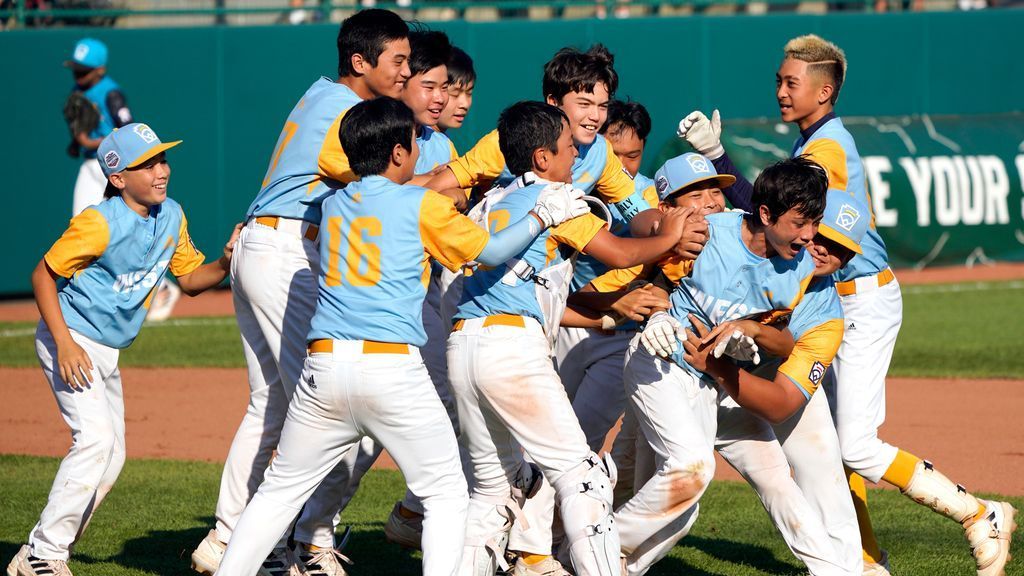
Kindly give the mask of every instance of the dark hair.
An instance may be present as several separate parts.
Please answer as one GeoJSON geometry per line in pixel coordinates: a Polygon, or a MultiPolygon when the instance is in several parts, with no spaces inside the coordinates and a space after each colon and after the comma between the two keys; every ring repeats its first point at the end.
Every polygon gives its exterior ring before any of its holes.
{"type": "Polygon", "coordinates": [[[104,191],[103,195],[104,199],[112,198],[116,196],[120,196],[122,193],[121,189],[118,188],[111,183],[108,178],[104,191]]]}
{"type": "Polygon", "coordinates": [[[544,98],[552,97],[559,103],[568,92],[593,92],[596,84],[604,83],[611,99],[618,86],[618,76],[614,68],[614,57],[602,44],[595,44],[585,53],[571,47],[563,48],[545,65],[542,86],[544,98]]]}
{"type": "Polygon", "coordinates": [[[411,152],[412,142],[416,125],[412,111],[401,101],[388,97],[380,97],[358,103],[349,110],[339,124],[338,134],[342,147],[348,158],[352,171],[361,178],[368,176],[382,174],[387,169],[394,146],[399,145],[411,152]]]}
{"type": "Polygon", "coordinates": [[[650,132],[652,121],[647,110],[640,102],[613,100],[609,103],[607,120],[599,131],[603,135],[610,131],[612,135],[616,135],[627,128],[633,130],[641,141],[645,142],[650,132]]]}
{"type": "Polygon", "coordinates": [[[450,57],[452,49],[449,39],[444,32],[423,30],[410,32],[409,37],[411,51],[409,61],[411,76],[424,73],[437,67],[445,65],[450,57]]]}
{"type": "Polygon", "coordinates": [[[790,209],[795,209],[803,216],[815,219],[822,217],[825,208],[828,179],[824,168],[806,156],[800,156],[772,164],[763,170],[754,183],[751,204],[755,214],[761,205],[767,206],[770,213],[770,220],[774,222],[790,209]]]}
{"type": "Polygon", "coordinates": [[[458,85],[467,86],[476,81],[476,73],[474,67],[472,58],[463,50],[453,45],[451,48],[451,53],[447,63],[448,79],[450,85],[458,85]]]}
{"type": "Polygon", "coordinates": [[[385,49],[387,43],[409,37],[408,27],[401,17],[391,11],[380,9],[367,9],[358,12],[343,21],[340,27],[337,39],[338,61],[338,76],[343,77],[352,75],[351,60],[353,55],[360,54],[372,66],[376,66],[379,57],[385,49]]]}
{"type": "Polygon", "coordinates": [[[557,152],[557,143],[563,129],[563,124],[569,122],[565,113],[557,107],[539,101],[521,101],[503,110],[499,117],[497,126],[500,149],[510,172],[515,175],[521,175],[533,169],[533,152],[539,148],[544,148],[554,153],[557,152]]]}

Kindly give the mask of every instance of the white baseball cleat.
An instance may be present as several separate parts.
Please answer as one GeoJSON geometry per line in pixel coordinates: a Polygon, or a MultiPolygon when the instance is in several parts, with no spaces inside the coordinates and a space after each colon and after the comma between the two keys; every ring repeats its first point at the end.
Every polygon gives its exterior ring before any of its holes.
{"type": "Polygon", "coordinates": [[[1010,547],[1012,533],[1017,527],[1015,520],[1016,510],[1007,502],[979,500],[985,507],[985,516],[964,528],[966,535],[976,562],[977,576],[1004,576],[1005,572],[1004,568],[1011,558],[1010,547]]]}
{"type": "Polygon", "coordinates": [[[301,573],[307,576],[348,576],[343,564],[350,564],[354,563],[336,548],[325,548],[315,551],[309,550],[304,544],[299,544],[296,548],[295,552],[303,571],[301,573]]]}
{"type": "Polygon", "coordinates": [[[32,556],[31,551],[28,545],[23,545],[7,567],[7,576],[74,576],[64,560],[45,560],[32,556]]]}
{"type": "Polygon", "coordinates": [[[257,576],[302,576],[303,572],[300,564],[293,551],[287,547],[279,547],[274,549],[264,562],[257,572],[257,576]]]}
{"type": "Polygon", "coordinates": [[[157,287],[156,292],[153,296],[146,319],[150,321],[162,321],[168,319],[181,295],[181,290],[175,283],[165,277],[157,287]]]}
{"type": "Polygon", "coordinates": [[[518,558],[515,564],[512,572],[512,576],[573,576],[563,566],[559,561],[552,557],[548,557],[542,561],[534,564],[527,563],[522,558],[518,558]]]}
{"type": "Polygon", "coordinates": [[[881,558],[879,562],[871,562],[865,561],[862,576],[891,576],[889,569],[889,556],[887,551],[881,549],[881,558]]]}
{"type": "Polygon", "coordinates": [[[204,538],[193,552],[191,556],[191,565],[192,569],[200,574],[209,576],[213,576],[218,569],[227,546],[218,539],[216,530],[210,530],[206,537],[204,538]]]}
{"type": "Polygon", "coordinates": [[[386,540],[404,547],[412,549],[421,549],[422,545],[422,517],[411,518],[407,518],[400,513],[401,507],[401,502],[395,504],[389,516],[385,525],[384,532],[386,540]]]}

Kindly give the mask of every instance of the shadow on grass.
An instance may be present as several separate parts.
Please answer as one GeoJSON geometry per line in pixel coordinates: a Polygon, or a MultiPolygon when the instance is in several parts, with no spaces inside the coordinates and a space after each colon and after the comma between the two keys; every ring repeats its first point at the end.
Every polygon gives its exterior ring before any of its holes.
{"type": "MultiPolygon", "coordinates": [[[[694,548],[720,561],[733,564],[742,564],[770,574],[782,576],[807,574],[805,567],[780,561],[771,549],[764,546],[721,538],[711,538],[691,535],[687,536],[680,542],[679,546],[694,548]]],[[[704,575],[713,574],[697,568],[687,566],[685,562],[679,561],[681,566],[688,569],[683,571],[671,569],[663,573],[704,575]]],[[[661,563],[667,564],[666,560],[677,560],[673,558],[668,558],[661,563]]],[[[653,569],[652,574],[656,573],[653,569]]]]}

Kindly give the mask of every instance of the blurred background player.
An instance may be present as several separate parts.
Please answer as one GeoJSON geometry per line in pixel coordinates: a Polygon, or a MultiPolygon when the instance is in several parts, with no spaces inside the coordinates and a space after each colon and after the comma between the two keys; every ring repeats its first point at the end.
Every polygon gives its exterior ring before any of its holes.
{"type": "Polygon", "coordinates": [[[119,351],[131,345],[141,327],[158,280],[168,271],[176,276],[188,295],[196,295],[220,283],[227,275],[239,225],[225,246],[222,257],[208,265],[191,240],[182,207],[166,195],[171,171],[164,153],[181,141],[163,143],[146,124],[133,123],[111,133],[97,147],[107,181],[104,193],[107,199],[82,211],[40,261],[31,278],[41,318],[36,331],[36,354],[64,419],[72,433],[72,446],[59,467],[45,506],[28,539],[6,569],[9,576],[71,576],[67,563],[72,546],[81,536],[95,512],[113,486],[125,462],[124,396],[118,363],[119,351]]]}
{"type": "Polygon", "coordinates": [[[447,63],[449,100],[438,122],[438,128],[443,132],[450,130],[461,128],[472,106],[476,78],[476,74],[471,57],[464,51],[456,46],[452,46],[451,55],[447,63]]]}
{"type": "MultiPolygon", "coordinates": [[[[357,13],[342,22],[338,36],[338,80],[323,77],[314,82],[291,111],[272,154],[261,188],[246,213],[246,224],[241,233],[231,274],[235,309],[248,368],[250,403],[234,438],[224,467],[216,511],[217,524],[192,554],[193,569],[209,575],[215,572],[240,514],[259,486],[279,439],[288,406],[306,355],[306,340],[317,297],[317,277],[320,272],[317,244],[320,232],[320,203],[337,189],[356,179],[338,138],[338,127],[347,110],[362,100],[382,96],[399,97],[409,74],[408,26],[398,15],[385,10],[369,9],[357,13]]],[[[314,547],[300,546],[299,555],[306,567],[332,573],[342,570],[333,551],[333,529],[302,535],[297,528],[296,539],[314,547]]],[[[267,561],[266,569],[281,572],[292,563],[289,551],[280,546],[267,561]]],[[[314,528],[331,522],[310,521],[314,528]]]]}
{"type": "MultiPolygon", "coordinates": [[[[845,191],[869,208],[869,213],[848,216],[870,218],[871,224],[862,243],[863,251],[834,275],[848,328],[826,384],[842,448],[844,463],[851,472],[850,483],[858,515],[865,562],[865,574],[887,575],[888,555],[880,549],[870,524],[863,479],[887,482],[899,488],[903,494],[962,525],[974,556],[979,576],[999,575],[1009,559],[1009,548],[1016,510],[1008,503],[978,499],[937,471],[932,464],[881,440],[877,432],[885,417],[885,380],[902,319],[902,295],[890,267],[884,242],[875,227],[861,162],[854,140],[834,111],[848,69],[845,54],[838,46],[812,34],[790,40],[784,48],[784,58],[776,74],[776,95],[782,120],[796,124],[802,133],[793,146],[793,155],[806,154],[828,171],[830,187],[845,191]]],[[[696,149],[713,160],[719,171],[737,175],[737,183],[726,192],[734,207],[749,208],[750,186],[733,165],[720,142],[721,122],[717,109],[710,119],[697,110],[682,120],[678,132],[696,149]]]]}

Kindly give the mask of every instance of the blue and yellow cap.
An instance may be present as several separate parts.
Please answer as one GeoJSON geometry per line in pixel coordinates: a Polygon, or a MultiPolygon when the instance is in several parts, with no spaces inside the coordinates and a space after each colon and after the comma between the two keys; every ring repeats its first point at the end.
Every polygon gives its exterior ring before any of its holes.
{"type": "Polygon", "coordinates": [[[860,244],[867,230],[871,220],[870,209],[850,194],[836,189],[829,189],[827,193],[826,206],[822,220],[819,226],[819,234],[859,254],[863,254],[860,244]]]}
{"type": "Polygon", "coordinates": [[[725,188],[730,186],[737,180],[734,176],[727,174],[718,174],[712,162],[702,155],[695,153],[684,153],[686,154],[669,159],[655,173],[655,187],[660,200],[664,200],[669,196],[688,186],[705,181],[714,180],[719,188],[725,188]]]}
{"type": "Polygon", "coordinates": [[[165,143],[161,142],[155,133],[148,125],[140,123],[131,123],[113,131],[101,141],[97,154],[97,158],[100,163],[104,175],[108,177],[129,168],[136,167],[156,155],[181,143],[181,140],[165,143]]]}
{"type": "Polygon", "coordinates": [[[108,52],[107,46],[99,40],[92,38],[85,38],[78,41],[74,48],[71,59],[64,62],[64,66],[73,68],[86,69],[98,68],[107,64],[108,52]]]}

